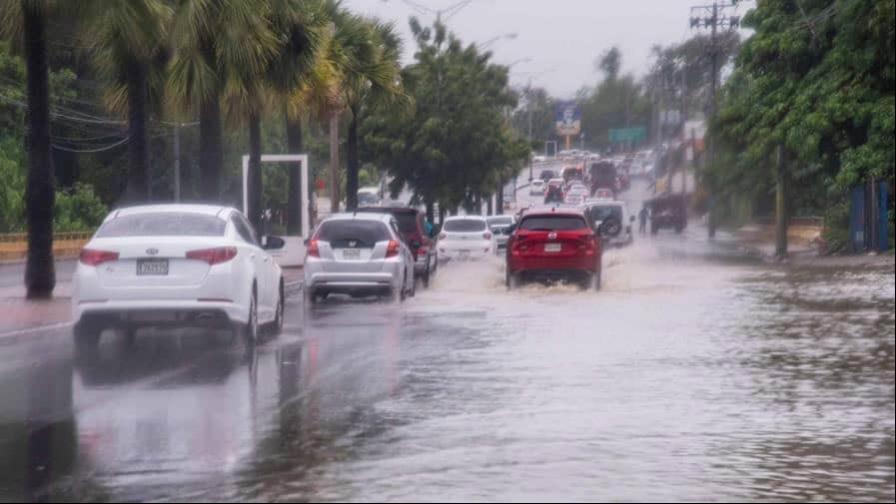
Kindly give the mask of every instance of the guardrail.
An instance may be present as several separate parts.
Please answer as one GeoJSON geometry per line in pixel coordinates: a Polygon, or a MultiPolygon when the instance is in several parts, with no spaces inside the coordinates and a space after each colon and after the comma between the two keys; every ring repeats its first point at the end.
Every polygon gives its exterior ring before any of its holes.
{"type": "MultiPolygon", "coordinates": [[[[93,235],[94,231],[80,231],[78,232],[62,232],[54,233],[53,240],[53,253],[57,258],[74,257],[78,255],[81,249],[93,235]]],[[[27,233],[7,233],[5,234],[0,234],[0,261],[11,261],[23,259],[27,253],[27,233]]]]}

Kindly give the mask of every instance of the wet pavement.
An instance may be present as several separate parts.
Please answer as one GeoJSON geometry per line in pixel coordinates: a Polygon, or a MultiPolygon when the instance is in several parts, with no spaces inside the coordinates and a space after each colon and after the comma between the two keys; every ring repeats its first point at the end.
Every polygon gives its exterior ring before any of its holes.
{"type": "Polygon", "coordinates": [[[430,289],[400,305],[332,299],[310,311],[296,295],[290,299],[285,333],[250,352],[201,332],[143,333],[129,350],[114,337],[105,338],[98,354],[75,357],[67,330],[0,348],[0,500],[258,500],[273,501],[638,500],[645,501],[894,500],[894,332],[894,268],[861,269],[770,266],[743,258],[726,248],[698,239],[694,233],[637,239],[634,246],[605,253],[605,290],[585,293],[572,286],[528,286],[514,293],[505,291],[501,261],[445,266],[430,289]]]}

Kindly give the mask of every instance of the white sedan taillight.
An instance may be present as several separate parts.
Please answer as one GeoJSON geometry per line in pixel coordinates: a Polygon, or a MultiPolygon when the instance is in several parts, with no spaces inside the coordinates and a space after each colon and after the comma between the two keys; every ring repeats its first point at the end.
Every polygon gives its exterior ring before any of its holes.
{"type": "Polygon", "coordinates": [[[113,261],[117,260],[120,257],[118,252],[91,249],[81,249],[79,257],[79,261],[83,264],[90,266],[96,266],[104,262],[113,261]]]}
{"type": "Polygon", "coordinates": [[[204,261],[210,265],[213,265],[229,261],[235,257],[237,253],[236,247],[214,247],[216,248],[201,249],[189,251],[186,254],[186,258],[204,261]]]}

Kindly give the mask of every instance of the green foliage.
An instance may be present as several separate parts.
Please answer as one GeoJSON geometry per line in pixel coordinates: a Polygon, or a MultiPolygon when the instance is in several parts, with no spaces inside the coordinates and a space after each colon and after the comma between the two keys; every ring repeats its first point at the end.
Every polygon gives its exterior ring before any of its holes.
{"type": "Polygon", "coordinates": [[[5,138],[0,138],[0,178],[3,182],[0,186],[0,233],[24,230],[24,193],[25,181],[24,154],[21,142],[12,136],[5,138]]]}
{"type": "Polygon", "coordinates": [[[756,31],[744,44],[733,73],[722,93],[719,116],[711,128],[712,137],[736,154],[734,161],[725,168],[729,180],[738,183],[737,188],[747,188],[759,181],[771,180],[772,154],[777,145],[783,145],[787,154],[788,177],[803,205],[827,206],[827,194],[842,194],[844,190],[873,177],[894,180],[894,126],[896,119],[894,96],[894,37],[894,2],[890,0],[817,0],[801,2],[799,8],[790,0],[769,0],[750,11],[743,21],[756,31]]]}
{"type": "Polygon", "coordinates": [[[90,185],[78,183],[70,190],[56,191],[56,208],[54,218],[54,228],[57,232],[80,231],[87,231],[95,229],[102,221],[108,212],[107,208],[95,193],[90,185]]]}
{"type": "Polygon", "coordinates": [[[829,207],[824,214],[824,227],[822,237],[826,245],[826,253],[837,253],[846,250],[849,243],[849,236],[848,232],[849,222],[849,203],[846,201],[841,201],[829,207]]]}
{"type": "Polygon", "coordinates": [[[393,175],[393,192],[407,182],[426,203],[439,202],[443,207],[452,208],[472,200],[477,194],[492,193],[499,183],[511,176],[528,156],[529,144],[517,136],[504,118],[504,110],[515,105],[516,96],[508,87],[508,71],[506,67],[490,63],[490,54],[479,52],[475,45],[465,46],[438,21],[432,28],[424,28],[413,18],[411,25],[418,47],[414,63],[403,70],[402,80],[413,105],[405,110],[382,106],[376,108],[362,125],[365,152],[393,175]]]}

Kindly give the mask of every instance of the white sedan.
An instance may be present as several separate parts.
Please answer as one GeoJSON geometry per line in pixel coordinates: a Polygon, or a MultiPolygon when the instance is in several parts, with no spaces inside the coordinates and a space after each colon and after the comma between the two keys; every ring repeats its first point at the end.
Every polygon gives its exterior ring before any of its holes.
{"type": "Polygon", "coordinates": [[[113,211],[82,250],[73,279],[72,309],[75,341],[81,346],[95,347],[103,330],[107,328],[124,329],[131,341],[137,328],[143,326],[181,326],[229,327],[249,343],[256,342],[260,324],[271,324],[276,332],[283,328],[284,284],[281,270],[266,250],[283,247],[283,239],[265,236],[260,244],[246,217],[234,208],[207,205],[163,204],[131,207],[113,211]]]}
{"type": "Polygon", "coordinates": [[[496,248],[496,241],[494,235],[489,228],[486,220],[483,216],[469,215],[465,216],[455,216],[445,219],[438,241],[439,258],[443,261],[452,260],[458,260],[481,259],[495,254],[496,248]]]}

